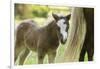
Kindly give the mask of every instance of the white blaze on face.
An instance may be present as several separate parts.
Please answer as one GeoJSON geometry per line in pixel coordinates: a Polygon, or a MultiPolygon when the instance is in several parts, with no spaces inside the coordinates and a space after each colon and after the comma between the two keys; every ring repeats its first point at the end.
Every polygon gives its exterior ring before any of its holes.
{"type": "Polygon", "coordinates": [[[67,38],[67,32],[66,31],[67,25],[63,23],[66,21],[64,19],[60,19],[57,23],[57,24],[60,28],[60,33],[61,33],[63,37],[63,41],[65,41],[67,38]]]}

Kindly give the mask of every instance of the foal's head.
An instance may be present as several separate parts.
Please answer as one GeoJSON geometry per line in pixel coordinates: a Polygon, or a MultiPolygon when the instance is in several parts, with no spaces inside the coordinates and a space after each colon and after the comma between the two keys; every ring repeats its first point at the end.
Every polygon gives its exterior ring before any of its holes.
{"type": "Polygon", "coordinates": [[[71,15],[70,14],[66,16],[59,16],[55,14],[52,14],[52,15],[56,22],[57,28],[57,34],[62,44],[66,44],[65,43],[67,39],[68,32],[69,26],[69,20],[71,15]]]}

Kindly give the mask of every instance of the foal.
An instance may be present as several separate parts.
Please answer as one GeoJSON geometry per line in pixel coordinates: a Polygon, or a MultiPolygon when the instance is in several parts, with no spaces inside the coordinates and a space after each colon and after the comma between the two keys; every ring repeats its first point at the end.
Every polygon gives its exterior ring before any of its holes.
{"type": "Polygon", "coordinates": [[[59,41],[60,42],[63,44],[65,44],[66,40],[67,40],[67,36],[69,25],[69,23],[70,15],[64,16],[59,16],[55,14],[52,14],[53,18],[55,19],[47,25],[42,27],[38,27],[34,21],[32,20],[24,21],[18,26],[16,34],[15,48],[13,49],[15,49],[14,52],[15,50],[14,55],[15,56],[14,59],[15,63],[19,55],[19,64],[22,65],[23,65],[24,62],[26,57],[27,57],[30,51],[36,51],[38,54],[38,64],[42,64],[45,56],[47,53],[48,57],[49,63],[53,63],[55,59],[56,53],[56,51],[59,45],[59,41]]]}

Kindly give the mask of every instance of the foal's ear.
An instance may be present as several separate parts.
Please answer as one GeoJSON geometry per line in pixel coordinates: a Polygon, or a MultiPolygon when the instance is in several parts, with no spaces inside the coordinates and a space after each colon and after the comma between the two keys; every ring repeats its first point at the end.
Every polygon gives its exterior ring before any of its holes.
{"type": "Polygon", "coordinates": [[[52,13],[53,18],[56,20],[60,19],[59,18],[57,14],[52,13]]]}
{"type": "Polygon", "coordinates": [[[71,14],[69,14],[65,17],[69,20],[70,20],[71,14]]]}

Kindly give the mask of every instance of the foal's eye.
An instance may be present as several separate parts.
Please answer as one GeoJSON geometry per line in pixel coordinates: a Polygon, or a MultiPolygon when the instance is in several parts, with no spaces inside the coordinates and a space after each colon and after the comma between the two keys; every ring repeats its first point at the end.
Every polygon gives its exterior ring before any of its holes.
{"type": "Polygon", "coordinates": [[[63,23],[66,24],[66,22],[63,23]]]}

